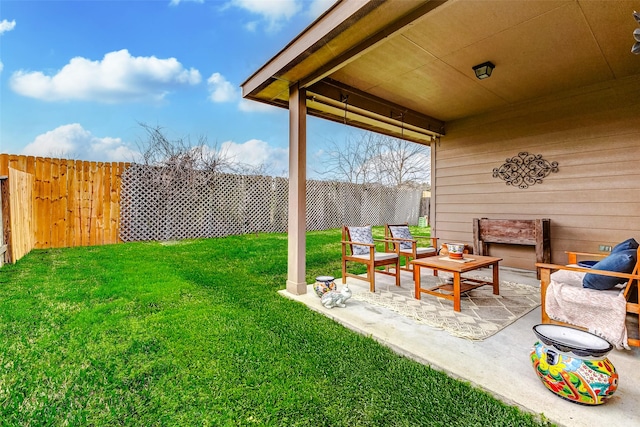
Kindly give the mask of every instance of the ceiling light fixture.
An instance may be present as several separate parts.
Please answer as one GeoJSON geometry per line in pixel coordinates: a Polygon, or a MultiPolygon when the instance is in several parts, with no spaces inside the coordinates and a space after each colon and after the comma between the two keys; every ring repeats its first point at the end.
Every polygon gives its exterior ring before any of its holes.
{"type": "MultiPolygon", "coordinates": [[[[631,52],[635,54],[640,54],[640,28],[638,28],[634,30],[633,34],[635,41],[634,45],[632,47],[631,52]]],[[[633,13],[634,19],[638,22],[636,23],[640,24],[640,13],[639,13],[635,11],[633,13]]]]}
{"type": "Polygon", "coordinates": [[[482,80],[487,78],[490,77],[495,66],[492,62],[485,62],[483,63],[472,67],[474,71],[477,78],[482,80]]]}

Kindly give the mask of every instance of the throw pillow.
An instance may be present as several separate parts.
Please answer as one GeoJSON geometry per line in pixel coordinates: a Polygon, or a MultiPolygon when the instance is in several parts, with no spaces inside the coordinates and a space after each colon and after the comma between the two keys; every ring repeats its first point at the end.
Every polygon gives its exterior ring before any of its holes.
{"type": "MultiPolygon", "coordinates": [[[[413,240],[413,238],[408,227],[409,226],[388,226],[391,233],[392,237],[396,238],[405,239],[409,239],[413,240]]],[[[401,241],[400,244],[400,249],[405,250],[412,250],[412,243],[407,241],[401,241]]]]}
{"type": "Polygon", "coordinates": [[[631,249],[637,250],[638,246],[639,246],[638,242],[634,239],[630,238],[616,245],[611,251],[611,253],[614,253],[631,249]]]}
{"type": "MultiPolygon", "coordinates": [[[[350,239],[354,242],[374,244],[371,226],[365,226],[363,227],[348,227],[350,239]]],[[[370,251],[368,246],[352,245],[352,255],[369,255],[370,251]]]]}
{"type": "MultiPolygon", "coordinates": [[[[591,269],[598,270],[613,271],[625,273],[632,273],[634,267],[636,263],[636,249],[627,249],[613,253],[595,264],[591,269]]],[[[618,284],[627,282],[626,279],[589,273],[583,278],[583,287],[592,289],[601,290],[611,289],[618,284]]]]}

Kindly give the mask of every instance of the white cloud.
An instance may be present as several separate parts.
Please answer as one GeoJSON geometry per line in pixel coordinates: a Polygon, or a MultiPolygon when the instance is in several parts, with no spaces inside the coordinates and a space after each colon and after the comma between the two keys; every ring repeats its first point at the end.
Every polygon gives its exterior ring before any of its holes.
{"type": "MultiPolygon", "coordinates": [[[[267,23],[267,31],[277,31],[288,21],[305,8],[304,13],[308,18],[315,19],[327,10],[331,6],[338,0],[230,0],[225,7],[234,6],[245,10],[253,14],[258,15],[267,23]]],[[[249,31],[254,32],[257,28],[258,23],[255,21],[250,21],[243,26],[249,31]]],[[[173,0],[178,2],[181,0],[173,0]]]]}
{"type": "Polygon", "coordinates": [[[235,6],[246,10],[250,12],[262,16],[268,23],[268,30],[273,31],[277,30],[282,24],[290,19],[302,9],[302,1],[298,0],[231,0],[231,4],[235,6]]]}
{"type": "Polygon", "coordinates": [[[213,73],[207,81],[208,87],[210,94],[209,99],[212,101],[217,103],[222,102],[229,102],[238,99],[239,95],[239,90],[222,76],[220,73],[213,73]]]}
{"type": "MultiPolygon", "coordinates": [[[[6,32],[13,30],[15,28],[16,24],[15,20],[14,20],[10,22],[8,20],[4,19],[5,20],[0,21],[0,35],[2,35],[6,32]]],[[[4,64],[0,60],[0,72],[2,72],[4,68],[4,64]]]]}
{"type": "Polygon", "coordinates": [[[215,103],[238,102],[238,109],[243,112],[266,112],[275,111],[276,107],[262,103],[243,99],[241,95],[241,89],[230,82],[222,75],[216,72],[211,75],[207,80],[209,95],[208,99],[215,103]]]}
{"type": "Polygon", "coordinates": [[[204,3],[204,0],[171,0],[170,3],[171,6],[176,6],[180,4],[182,2],[191,2],[200,3],[200,4],[204,3]]]}
{"type": "Polygon", "coordinates": [[[198,70],[192,68],[187,70],[175,58],[159,59],[154,56],[148,57],[132,57],[127,50],[123,50],[107,53],[101,61],[93,61],[80,57],[75,57],[56,74],[52,76],[48,76],[41,72],[18,71],[13,74],[10,80],[11,88],[17,93],[25,96],[48,101],[74,100],[95,101],[109,103],[132,102],[157,102],[163,100],[167,94],[178,87],[198,84],[202,80],[198,70]]]}
{"type": "Polygon", "coordinates": [[[245,29],[250,32],[254,32],[257,30],[258,22],[256,21],[253,21],[246,23],[244,26],[245,29]]]}
{"type": "Polygon", "coordinates": [[[288,170],[288,149],[278,148],[270,146],[267,142],[256,139],[252,139],[241,144],[230,141],[224,142],[220,148],[221,152],[234,161],[248,165],[257,168],[263,166],[266,168],[265,172],[279,175],[288,170]]]}
{"type": "Polygon", "coordinates": [[[119,138],[107,137],[100,138],[93,135],[79,124],[75,123],[61,126],[38,136],[22,150],[22,154],[44,157],[53,157],[72,158],[81,160],[102,161],[108,162],[121,161],[129,162],[134,160],[139,153],[131,148],[119,138]]]}
{"type": "Polygon", "coordinates": [[[238,106],[240,111],[247,112],[273,112],[278,110],[278,107],[263,103],[242,98],[240,101],[238,106]]]}
{"type": "Polygon", "coordinates": [[[312,0],[309,5],[307,9],[307,14],[310,18],[315,19],[319,17],[323,13],[332,5],[337,2],[335,0],[312,0]]]}
{"type": "Polygon", "coordinates": [[[15,28],[16,24],[15,20],[14,20],[10,22],[8,20],[4,19],[5,20],[0,21],[0,35],[4,34],[5,32],[13,30],[15,28]]]}

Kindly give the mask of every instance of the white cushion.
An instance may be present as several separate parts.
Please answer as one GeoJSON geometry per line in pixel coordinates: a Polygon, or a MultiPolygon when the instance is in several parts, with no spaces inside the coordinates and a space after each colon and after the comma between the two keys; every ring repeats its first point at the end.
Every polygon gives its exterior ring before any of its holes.
{"type": "Polygon", "coordinates": [[[420,247],[416,248],[416,254],[434,253],[436,252],[436,249],[433,247],[420,247]]]}
{"type": "MultiPolygon", "coordinates": [[[[377,261],[381,260],[392,259],[397,258],[397,254],[393,253],[379,252],[381,253],[377,252],[374,255],[374,259],[377,261]]],[[[365,260],[369,260],[371,256],[367,255],[354,255],[351,257],[355,258],[359,258],[365,260]]]]}

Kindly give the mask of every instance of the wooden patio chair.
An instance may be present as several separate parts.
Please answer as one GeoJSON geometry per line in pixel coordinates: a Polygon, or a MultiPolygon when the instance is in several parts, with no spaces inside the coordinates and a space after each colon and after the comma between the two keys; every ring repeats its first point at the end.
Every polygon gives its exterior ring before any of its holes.
{"type": "Polygon", "coordinates": [[[385,241],[378,239],[373,239],[372,231],[370,226],[360,227],[355,227],[343,226],[342,233],[342,284],[346,283],[346,277],[352,277],[369,282],[371,292],[375,292],[375,272],[395,276],[395,285],[400,287],[400,269],[398,252],[376,252],[375,241],[385,241]],[[347,272],[347,262],[353,262],[367,265],[367,275],[365,277],[347,272]],[[377,267],[388,266],[394,265],[394,271],[384,270],[376,270],[377,267]]]}
{"type": "Polygon", "coordinates": [[[547,312],[547,293],[551,292],[549,287],[552,280],[556,281],[563,276],[558,276],[557,272],[568,272],[579,273],[573,276],[578,279],[589,273],[594,274],[593,278],[597,280],[603,276],[610,278],[616,278],[623,283],[612,289],[600,291],[582,288],[579,282],[576,287],[578,294],[588,292],[598,292],[590,295],[606,295],[615,298],[622,294],[626,302],[626,324],[629,325],[629,315],[635,316],[638,323],[638,330],[631,334],[627,340],[628,345],[640,347],[640,305],[638,299],[638,286],[640,279],[640,248],[636,248],[636,254],[635,265],[631,273],[626,273],[583,267],[578,264],[580,258],[603,258],[611,254],[601,254],[581,252],[567,252],[569,264],[564,266],[551,264],[537,263],[536,266],[540,268],[541,282],[541,303],[542,323],[555,324],[575,327],[585,330],[589,329],[586,325],[576,322],[571,324],[552,319],[547,312]]]}
{"type": "Polygon", "coordinates": [[[403,224],[385,224],[385,249],[388,253],[397,251],[401,260],[404,256],[404,266],[401,265],[400,270],[413,271],[413,266],[409,263],[413,259],[419,259],[438,255],[437,244],[437,238],[428,236],[413,236],[410,231],[407,223],[403,224]],[[428,245],[418,246],[418,239],[429,239],[428,245]]]}

